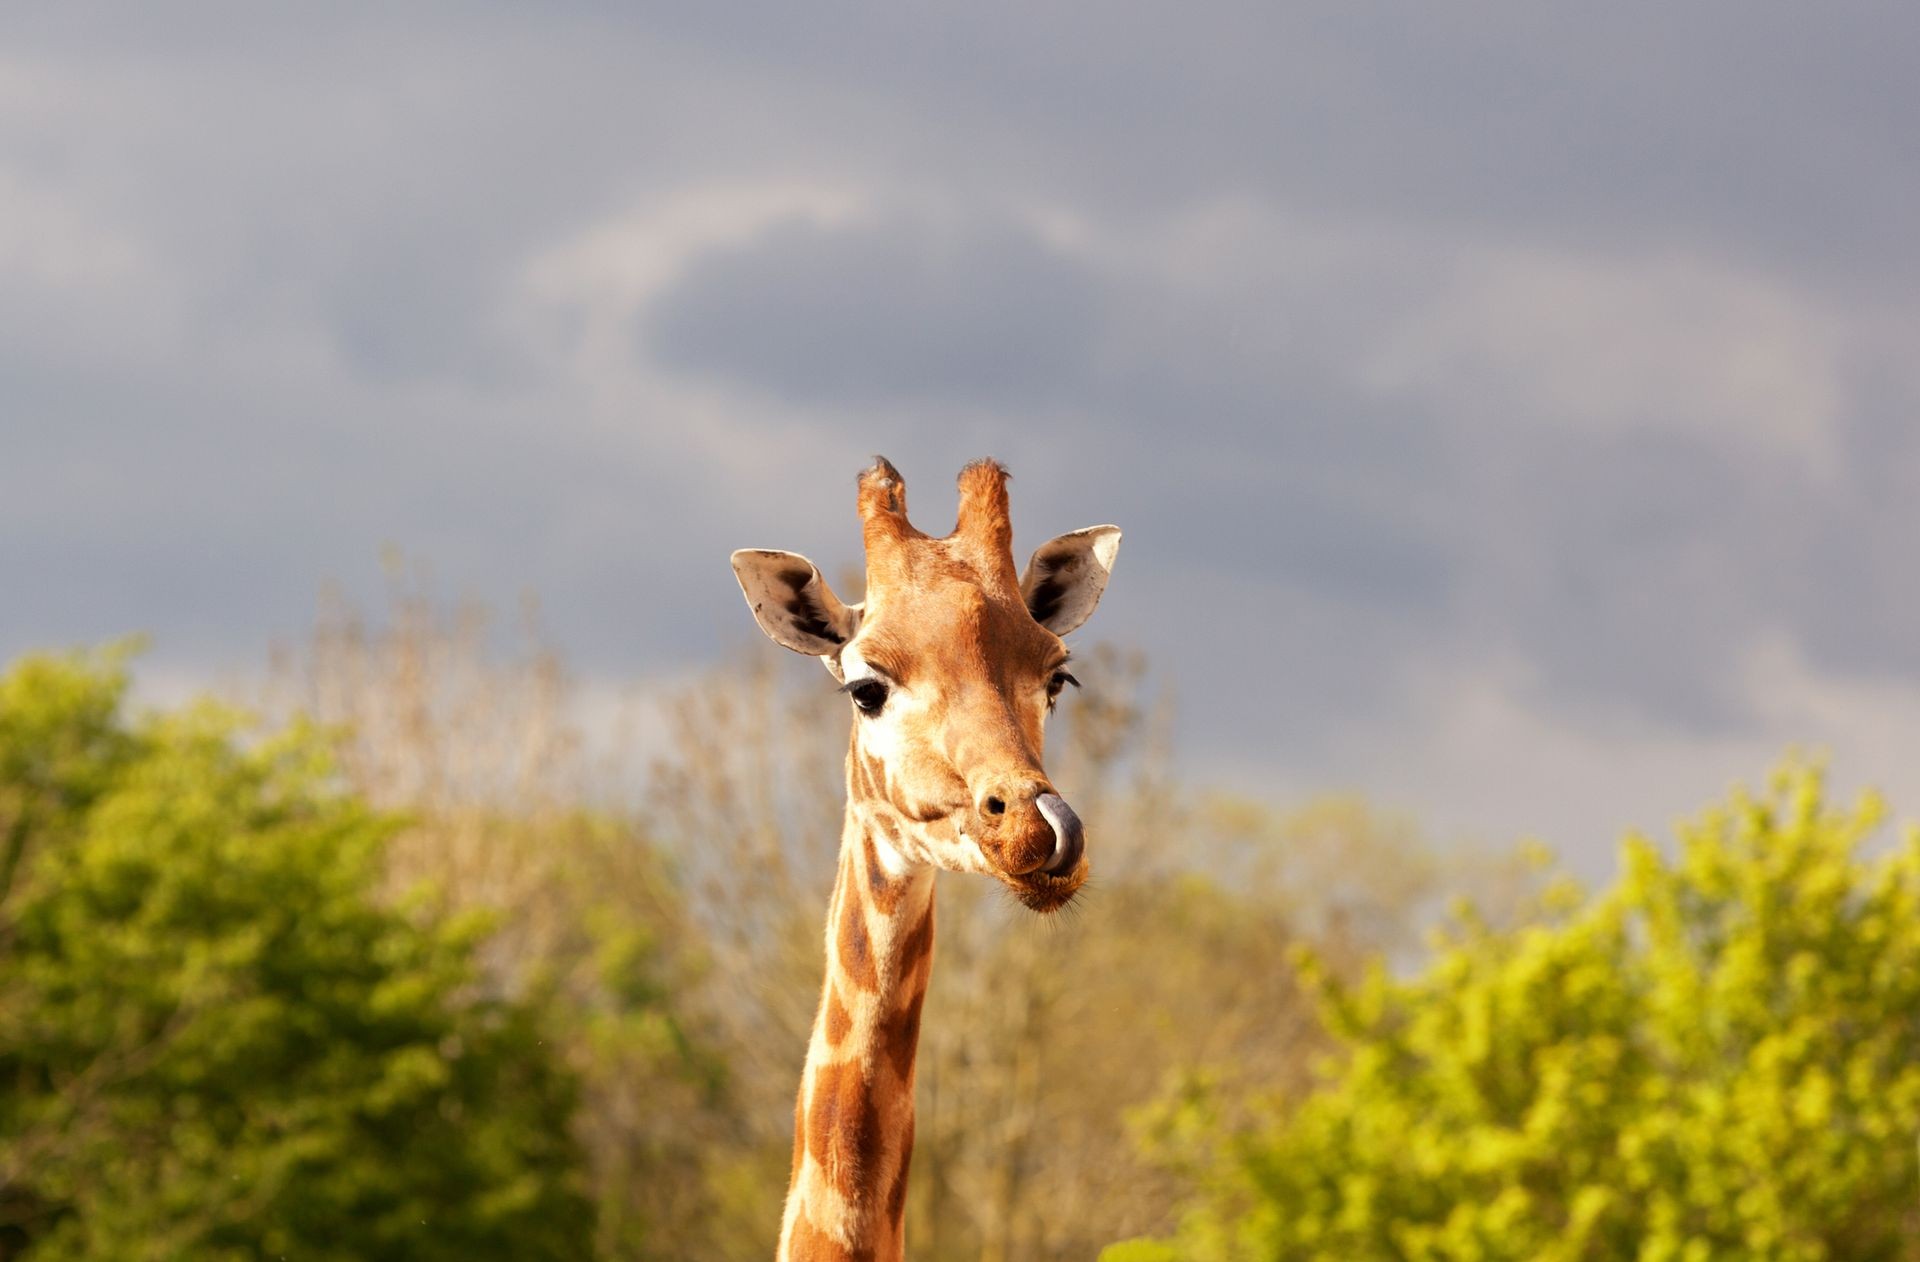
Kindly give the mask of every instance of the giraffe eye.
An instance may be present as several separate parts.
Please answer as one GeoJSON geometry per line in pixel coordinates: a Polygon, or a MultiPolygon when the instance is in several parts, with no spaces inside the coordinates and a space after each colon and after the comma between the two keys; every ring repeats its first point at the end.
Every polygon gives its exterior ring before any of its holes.
{"type": "Polygon", "coordinates": [[[1054,704],[1065,687],[1069,685],[1080,688],[1080,682],[1070,673],[1064,669],[1055,671],[1049,680],[1047,687],[1047,695],[1049,707],[1054,704]]]}
{"type": "Polygon", "coordinates": [[[865,679],[850,685],[847,690],[851,696],[855,705],[863,714],[876,714],[883,707],[888,695],[887,685],[876,679],[865,679]]]}

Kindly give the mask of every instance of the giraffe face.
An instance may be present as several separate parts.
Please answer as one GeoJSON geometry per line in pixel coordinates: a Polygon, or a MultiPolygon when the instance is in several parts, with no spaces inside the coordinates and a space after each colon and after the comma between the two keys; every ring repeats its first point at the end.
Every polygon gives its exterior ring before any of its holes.
{"type": "Polygon", "coordinates": [[[1052,910],[1067,901],[1085,878],[1087,866],[1078,821],[1048,778],[1043,766],[1044,722],[1061,690],[1071,683],[1064,643],[1032,619],[1024,605],[995,599],[967,577],[955,577],[893,601],[869,618],[837,662],[855,715],[850,775],[857,797],[893,814],[902,826],[898,848],[906,858],[949,869],[989,873],[1005,881],[1035,910],[1052,910]]]}
{"type": "Polygon", "coordinates": [[[834,597],[812,564],[790,553],[736,552],[734,569],[762,627],[779,643],[823,658],[855,713],[848,782],[856,807],[869,808],[900,862],[990,874],[1007,884],[1028,907],[1046,913],[1067,903],[1085,880],[1088,868],[1081,823],[1047,777],[1043,764],[1045,720],[1063,689],[1073,684],[1062,636],[1086,620],[1104,589],[1120,536],[1116,527],[1097,527],[1062,536],[1037,550],[1024,577],[1014,575],[1003,470],[987,462],[962,473],[960,522],[952,534],[936,540],[906,522],[904,488],[892,466],[882,461],[862,475],[860,501],[867,543],[867,600],[849,607],[834,597]]]}

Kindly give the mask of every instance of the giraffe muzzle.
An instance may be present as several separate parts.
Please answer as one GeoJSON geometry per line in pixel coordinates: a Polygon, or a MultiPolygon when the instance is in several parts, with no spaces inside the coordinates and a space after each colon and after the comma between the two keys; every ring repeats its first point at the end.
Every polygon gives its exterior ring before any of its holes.
{"type": "Polygon", "coordinates": [[[1040,870],[1051,876],[1066,876],[1076,868],[1084,852],[1084,828],[1077,814],[1059,795],[1050,792],[1038,795],[1035,800],[1035,806],[1054,831],[1055,844],[1052,855],[1040,870]]]}

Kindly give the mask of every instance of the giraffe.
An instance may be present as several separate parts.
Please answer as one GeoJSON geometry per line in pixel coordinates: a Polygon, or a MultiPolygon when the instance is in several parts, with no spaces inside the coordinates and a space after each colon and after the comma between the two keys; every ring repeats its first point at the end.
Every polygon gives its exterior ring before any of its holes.
{"type": "Polygon", "coordinates": [[[1041,762],[1045,718],[1072,677],[1062,637],[1088,619],[1105,588],[1121,536],[1110,524],[1073,531],[1038,548],[1022,577],[1015,573],[1004,467],[987,459],[961,471],[958,523],[944,539],[926,536],[908,522],[904,481],[882,456],[858,478],[857,500],[866,554],[866,599],[843,605],[812,562],[794,553],[751,549],[733,553],[733,570],[762,630],[779,645],[822,659],[855,711],[846,766],[847,807],[826,927],[826,975],[796,1104],[792,1166],[777,1255],[780,1262],[898,1262],[904,1251],[903,1213],[914,1126],[914,1077],[921,1008],[932,969],[935,870],[983,873],[1004,882],[1031,911],[1049,913],[1070,901],[1089,871],[1081,822],[1049,782],[1041,762]]]}

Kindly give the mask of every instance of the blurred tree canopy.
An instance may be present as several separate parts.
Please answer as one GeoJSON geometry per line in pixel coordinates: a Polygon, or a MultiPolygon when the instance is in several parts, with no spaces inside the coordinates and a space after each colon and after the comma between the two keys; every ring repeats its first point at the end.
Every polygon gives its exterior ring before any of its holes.
{"type": "Polygon", "coordinates": [[[593,1228],[589,1256],[606,1259],[757,1258],[776,1228],[761,1221],[763,1204],[783,1191],[790,1136],[768,1151],[738,1105],[751,1050],[718,1038],[717,1020],[698,992],[714,952],[712,932],[689,915],[682,876],[654,840],[626,788],[634,752],[618,739],[596,753],[579,728],[574,687],[556,651],[543,642],[530,601],[513,647],[498,644],[488,611],[470,602],[446,609],[395,559],[386,617],[372,621],[330,594],[308,642],[278,651],[263,703],[270,712],[319,721],[346,785],[404,821],[385,853],[386,885],[392,895],[426,893],[439,915],[483,917],[490,930],[477,949],[477,985],[503,1000],[536,1003],[543,1017],[543,1045],[578,1083],[578,1106],[564,1119],[583,1154],[593,1228]]]}
{"type": "Polygon", "coordinates": [[[1170,1262],[1174,1259],[1754,1259],[1908,1259],[1920,1257],[1920,1055],[1920,831],[1889,847],[1867,844],[1883,813],[1872,798],[1845,810],[1828,802],[1819,773],[1799,766],[1779,773],[1761,797],[1738,796],[1683,829],[1671,857],[1645,838],[1628,838],[1618,884],[1590,900],[1565,885],[1549,894],[1531,924],[1497,931],[1464,912],[1418,978],[1396,982],[1381,968],[1348,985],[1315,966],[1325,1019],[1345,1046],[1316,1092],[1268,1106],[1251,1125],[1230,1122],[1222,1095],[1195,1078],[1145,1118],[1151,1141],[1199,1187],[1174,1236],[1113,1246],[1105,1262],[1170,1262]]]}
{"type": "MultiPolygon", "coordinates": [[[[281,650],[267,709],[324,723],[346,780],[369,801],[406,817],[386,861],[395,889],[429,878],[446,910],[482,909],[495,927],[480,953],[484,985],[501,996],[544,993],[548,1042],[581,1082],[572,1128],[585,1152],[596,1223],[593,1256],[606,1259],[762,1259],[772,1250],[789,1171],[795,1090],[821,988],[823,925],[841,830],[848,709],[816,662],[753,646],[669,693],[584,699],[528,610],[504,638],[483,608],[436,602],[423,579],[397,566],[388,605],[371,619],[332,599],[309,641],[281,650]]],[[[1192,794],[1168,774],[1165,699],[1151,696],[1139,656],[1085,644],[1077,652],[1084,686],[1054,721],[1047,762],[1095,838],[1097,877],[1068,914],[1038,921],[982,879],[943,878],[935,974],[922,1027],[916,1147],[908,1209],[911,1256],[934,1261],[1088,1258],[1114,1238],[1167,1228],[1182,1184],[1129,1144],[1125,1115],[1156,1096],[1174,1067],[1204,1063],[1233,1085],[1300,1084],[1328,1041],[1285,956],[1291,944],[1311,941],[1334,972],[1354,977],[1368,954],[1416,946],[1406,928],[1447,889],[1487,891],[1487,872],[1456,852],[1440,863],[1410,822],[1341,798],[1286,812],[1192,794]]]]}
{"type": "MultiPolygon", "coordinates": [[[[823,921],[840,829],[847,714],[814,664],[761,651],[613,714],[604,694],[585,704],[550,647],[502,655],[474,606],[446,615],[422,586],[398,585],[384,621],[329,602],[311,640],[278,656],[255,726],[209,704],[129,718],[124,653],[25,658],[0,679],[0,1261],[143,1259],[757,1259],[771,1250],[790,1163],[794,1091],[820,989],[823,921]]],[[[1170,774],[1165,699],[1149,696],[1140,658],[1095,644],[1076,653],[1085,687],[1055,720],[1048,760],[1094,837],[1097,877],[1066,915],[1035,920],[976,879],[942,881],[938,958],[921,1037],[909,1249],[926,1262],[1004,1262],[1103,1255],[1113,1262],[1226,1259],[1916,1259],[1920,1234],[1920,836],[1881,845],[1877,804],[1835,808],[1815,771],[1795,769],[1686,828],[1671,853],[1633,838],[1618,885],[1592,899],[1509,858],[1429,846],[1411,820],[1336,796],[1288,810],[1197,793],[1170,774]],[[1414,927],[1463,890],[1474,897],[1423,955],[1414,927]]]]}
{"type": "Polygon", "coordinates": [[[234,716],[207,705],[139,722],[125,717],[122,655],[25,658],[0,679],[0,1258],[132,1260],[582,1258],[593,1228],[567,1123],[576,1096],[572,1077],[542,1045],[538,1005],[490,997],[474,983],[482,923],[410,913],[378,897],[385,845],[397,826],[339,788],[315,733],[299,728],[248,741],[234,716]]]}

